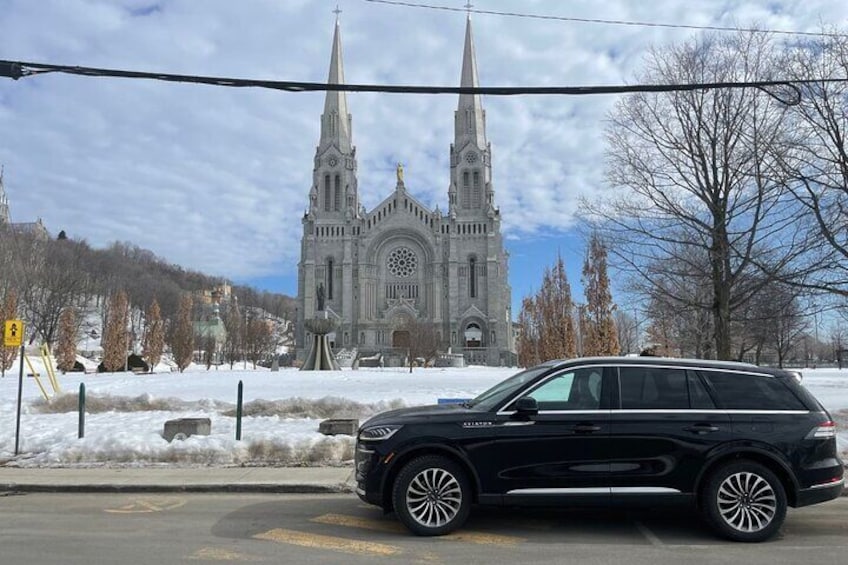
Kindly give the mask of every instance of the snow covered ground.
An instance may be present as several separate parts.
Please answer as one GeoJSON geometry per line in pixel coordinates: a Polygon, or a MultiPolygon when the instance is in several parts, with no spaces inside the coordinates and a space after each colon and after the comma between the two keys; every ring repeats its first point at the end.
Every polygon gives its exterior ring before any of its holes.
{"type": "MultiPolygon", "coordinates": [[[[332,417],[364,419],[380,411],[405,406],[436,403],[439,398],[470,398],[517,371],[513,368],[415,369],[411,375],[407,369],[366,369],[316,373],[285,369],[275,372],[264,370],[236,370],[192,367],[183,374],[169,372],[141,375],[127,373],[58,375],[63,394],[45,403],[33,377],[25,377],[21,426],[21,454],[14,458],[17,369],[8,372],[0,381],[0,464],[31,467],[120,465],[131,466],[171,464],[190,465],[344,465],[353,458],[353,438],[346,436],[327,437],[317,432],[320,421],[332,417]],[[185,417],[209,417],[213,423],[210,436],[195,436],[169,443],[161,437],[165,421],[185,417]],[[77,395],[81,381],[86,384],[87,410],[84,439],[78,439],[77,395]],[[235,407],[238,381],[244,382],[244,415],[241,441],[235,441],[235,407]]],[[[848,450],[848,370],[821,369],[804,371],[804,384],[820,399],[840,423],[840,450],[848,450]]],[[[49,391],[48,380],[42,375],[42,381],[49,391]]]]}

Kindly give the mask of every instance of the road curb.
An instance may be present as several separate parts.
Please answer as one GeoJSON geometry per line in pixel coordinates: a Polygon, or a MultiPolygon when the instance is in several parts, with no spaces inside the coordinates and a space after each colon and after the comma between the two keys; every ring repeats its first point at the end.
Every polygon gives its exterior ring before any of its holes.
{"type": "Polygon", "coordinates": [[[272,494],[328,494],[353,493],[353,488],[347,484],[328,485],[306,484],[220,484],[198,485],[90,484],[32,484],[10,483],[0,485],[0,492],[13,493],[249,493],[272,494]]]}

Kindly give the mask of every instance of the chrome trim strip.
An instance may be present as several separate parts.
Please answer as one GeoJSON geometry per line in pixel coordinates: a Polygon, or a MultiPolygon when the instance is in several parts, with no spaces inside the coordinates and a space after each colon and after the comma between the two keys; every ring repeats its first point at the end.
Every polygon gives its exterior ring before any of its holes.
{"type": "Polygon", "coordinates": [[[791,414],[795,415],[804,414],[809,414],[810,410],[749,410],[735,409],[731,410],[727,409],[613,409],[611,414],[638,414],[642,413],[649,414],[653,413],[686,414],[696,414],[700,413],[707,414],[712,414],[716,413],[725,414],[791,414]]]}
{"type": "Polygon", "coordinates": [[[682,490],[666,487],[611,487],[612,494],[680,494],[682,490]]]}
{"type": "Polygon", "coordinates": [[[643,364],[623,363],[614,364],[610,363],[608,366],[613,366],[619,368],[623,367],[650,368],[673,369],[699,371],[726,372],[744,374],[773,378],[777,376],[757,371],[758,366],[751,366],[751,370],[746,370],[742,367],[736,369],[732,368],[717,367],[713,367],[706,365],[695,365],[691,366],[668,364],[643,364]]]}
{"type": "MultiPolygon", "coordinates": [[[[539,410],[537,414],[596,414],[609,415],[611,411],[608,408],[603,410],[539,410]]],[[[511,416],[517,413],[517,411],[500,411],[496,413],[499,416],[511,416]]]]}
{"type": "Polygon", "coordinates": [[[501,424],[504,426],[508,426],[512,427],[519,426],[525,426],[532,425],[536,422],[534,421],[508,421],[501,424]]]}
{"type": "Polygon", "coordinates": [[[815,485],[808,487],[808,490],[812,490],[821,489],[838,486],[844,486],[845,482],[844,478],[836,482],[823,483],[815,485]]]}
{"type": "Polygon", "coordinates": [[[505,494],[510,495],[538,495],[561,494],[610,494],[610,487],[580,487],[578,488],[537,488],[517,489],[509,491],[505,494]]]}
{"type": "Polygon", "coordinates": [[[643,487],[583,487],[561,488],[538,488],[516,489],[508,491],[506,495],[541,495],[564,494],[680,494],[682,491],[673,488],[663,487],[652,487],[647,486],[643,487]]]}

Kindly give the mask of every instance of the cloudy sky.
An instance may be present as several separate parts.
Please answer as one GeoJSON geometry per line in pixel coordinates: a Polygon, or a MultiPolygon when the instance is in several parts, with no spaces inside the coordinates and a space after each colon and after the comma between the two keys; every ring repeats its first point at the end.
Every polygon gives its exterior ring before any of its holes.
{"type": "MultiPolygon", "coordinates": [[[[129,241],[181,266],[295,296],[302,214],[307,203],[324,93],[295,93],[134,80],[47,74],[14,81],[0,77],[0,156],[13,222],[31,221],[40,217],[54,236],[60,229],[99,248],[115,241],[129,241]]],[[[0,59],[174,73],[296,81],[326,82],[337,1],[327,0],[0,0],[0,59]]],[[[560,251],[569,263],[573,286],[578,286],[584,244],[575,226],[579,217],[578,198],[603,189],[604,119],[618,97],[484,97],[493,161],[494,184],[510,253],[514,303],[537,287],[542,272],[560,251]]],[[[472,13],[480,80],[483,86],[584,86],[634,83],[646,51],[706,32],[691,29],[523,18],[472,13]]],[[[369,209],[394,190],[396,162],[404,163],[406,187],[425,204],[447,208],[448,154],[453,132],[454,95],[348,94],[359,167],[360,198],[369,209]]],[[[339,0],[345,74],[348,83],[458,86],[466,14],[359,0],[339,0]]],[[[554,16],[696,26],[748,26],[793,31],[819,31],[821,24],[848,25],[848,3],[843,0],[604,0],[476,0],[474,9],[554,16]]],[[[462,9],[462,0],[432,0],[431,4],[462,9]]]]}

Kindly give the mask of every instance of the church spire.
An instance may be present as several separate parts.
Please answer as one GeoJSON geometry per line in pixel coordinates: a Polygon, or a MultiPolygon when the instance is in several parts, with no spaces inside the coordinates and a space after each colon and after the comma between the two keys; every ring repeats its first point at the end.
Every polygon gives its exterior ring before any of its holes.
{"type": "MultiPolygon", "coordinates": [[[[458,149],[462,147],[468,141],[473,141],[478,148],[482,149],[486,147],[485,122],[485,117],[480,96],[479,94],[460,94],[455,120],[455,142],[458,149]]],[[[470,14],[467,18],[460,87],[479,87],[479,83],[470,14]]]]}
{"type": "MultiPolygon", "coordinates": [[[[327,91],[323,113],[321,117],[321,138],[319,146],[323,148],[334,144],[343,154],[351,151],[352,142],[351,125],[351,117],[348,111],[346,96],[343,91],[327,91]]],[[[328,80],[328,84],[344,84],[344,77],[340,31],[340,26],[337,13],[328,80]]]]}

